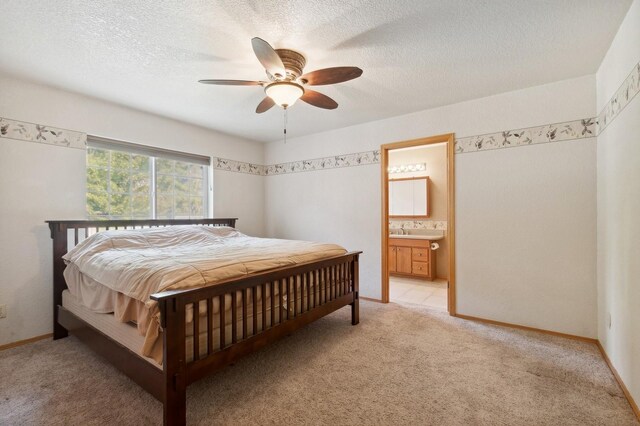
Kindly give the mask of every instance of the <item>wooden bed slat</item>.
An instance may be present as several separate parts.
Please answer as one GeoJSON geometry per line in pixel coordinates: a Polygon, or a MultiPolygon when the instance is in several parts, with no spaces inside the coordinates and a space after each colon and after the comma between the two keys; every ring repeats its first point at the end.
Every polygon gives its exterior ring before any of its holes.
{"type": "Polygon", "coordinates": [[[200,359],[199,345],[200,329],[199,325],[200,321],[199,312],[200,302],[194,302],[193,305],[193,356],[196,360],[200,359]]]}
{"type": "Polygon", "coordinates": [[[219,295],[219,313],[220,323],[219,327],[220,343],[220,350],[224,349],[226,344],[226,317],[225,294],[219,295]]]}
{"type": "Polygon", "coordinates": [[[307,303],[306,310],[308,311],[312,309],[313,301],[314,297],[313,288],[315,280],[315,271],[311,271],[308,273],[307,294],[307,303]]]}
{"type": "Polygon", "coordinates": [[[304,272],[306,273],[302,273],[303,279],[301,282],[301,288],[300,309],[300,314],[304,313],[307,309],[306,305],[308,298],[308,293],[307,289],[308,281],[308,273],[304,272]],[[307,297],[304,296],[306,295],[307,297]]]}
{"type": "Polygon", "coordinates": [[[231,305],[231,313],[232,343],[236,343],[237,341],[237,319],[238,321],[237,312],[237,291],[233,291],[231,295],[232,295],[231,305]]]}
{"type": "Polygon", "coordinates": [[[252,287],[252,317],[253,321],[252,328],[252,335],[256,335],[257,334],[258,322],[257,299],[257,287],[253,286],[255,287],[252,287]]]}
{"type": "Polygon", "coordinates": [[[241,291],[242,301],[242,339],[246,339],[248,336],[247,322],[248,318],[247,305],[247,290],[249,289],[244,289],[241,291]]]}
{"type": "Polygon", "coordinates": [[[214,327],[213,298],[207,298],[207,354],[209,355],[213,354],[214,350],[214,332],[213,334],[214,327]]]}
{"type": "Polygon", "coordinates": [[[304,282],[302,282],[304,274],[296,276],[293,279],[293,292],[294,296],[293,311],[293,318],[297,317],[298,307],[299,303],[298,298],[298,282],[300,282],[300,287],[302,291],[303,283],[304,282]]]}
{"type": "MultiPolygon", "coordinates": [[[[291,313],[294,300],[292,300],[291,293],[292,293],[291,288],[292,281],[294,280],[294,276],[286,279],[287,293],[286,313],[286,317],[288,321],[291,317],[291,313]]],[[[295,282],[293,285],[294,285],[295,288],[295,282]]]]}
{"type": "Polygon", "coordinates": [[[344,290],[348,293],[351,293],[351,285],[350,280],[351,282],[351,278],[349,275],[349,265],[350,264],[346,263],[344,265],[345,282],[345,286],[346,290],[344,290]]]}
{"type": "Polygon", "coordinates": [[[313,306],[314,308],[319,305],[319,301],[320,283],[319,285],[320,270],[316,270],[315,273],[316,279],[314,283],[314,304],[313,306]]]}
{"type": "Polygon", "coordinates": [[[344,274],[344,282],[345,294],[350,293],[349,287],[350,289],[349,282],[348,270],[348,266],[347,264],[343,264],[344,274]]]}
{"type": "Polygon", "coordinates": [[[278,288],[279,310],[279,318],[278,322],[279,324],[283,322],[284,312],[284,288],[282,280],[278,280],[278,288]]]}
{"type": "Polygon", "coordinates": [[[270,293],[271,313],[271,320],[270,327],[273,327],[275,323],[275,283],[276,282],[272,281],[269,283],[270,287],[270,293]]]}
{"type": "Polygon", "coordinates": [[[266,288],[267,284],[262,282],[261,286],[261,290],[262,312],[262,320],[261,329],[262,331],[266,330],[266,314],[267,316],[266,309],[266,288]]]}
{"type": "Polygon", "coordinates": [[[339,265],[335,265],[332,269],[332,281],[333,297],[334,299],[339,297],[339,265]]]}

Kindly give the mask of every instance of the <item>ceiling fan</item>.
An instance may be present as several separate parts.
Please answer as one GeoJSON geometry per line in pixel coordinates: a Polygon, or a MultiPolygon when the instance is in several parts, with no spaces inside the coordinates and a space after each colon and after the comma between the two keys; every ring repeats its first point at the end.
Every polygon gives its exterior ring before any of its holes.
{"type": "Polygon", "coordinates": [[[211,79],[199,80],[199,83],[221,85],[254,86],[262,86],[267,95],[256,108],[256,113],[263,113],[275,105],[278,105],[285,109],[291,106],[299,99],[311,105],[325,109],[334,109],[338,107],[337,102],[325,95],[305,87],[335,84],[351,80],[361,76],[363,72],[359,67],[337,67],[322,69],[302,74],[306,61],[303,55],[295,51],[287,49],[273,49],[269,43],[260,38],[256,37],[251,40],[254,52],[266,71],[268,81],[227,80],[219,79],[211,79]]]}

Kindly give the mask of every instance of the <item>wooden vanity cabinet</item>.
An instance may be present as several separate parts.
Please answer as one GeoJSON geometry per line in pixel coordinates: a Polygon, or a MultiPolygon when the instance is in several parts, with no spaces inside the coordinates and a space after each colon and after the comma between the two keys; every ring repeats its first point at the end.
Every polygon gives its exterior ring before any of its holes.
{"type": "Polygon", "coordinates": [[[404,276],[433,280],[435,273],[434,253],[430,247],[431,241],[423,239],[397,238],[389,238],[388,257],[389,273],[393,275],[404,276]]]}

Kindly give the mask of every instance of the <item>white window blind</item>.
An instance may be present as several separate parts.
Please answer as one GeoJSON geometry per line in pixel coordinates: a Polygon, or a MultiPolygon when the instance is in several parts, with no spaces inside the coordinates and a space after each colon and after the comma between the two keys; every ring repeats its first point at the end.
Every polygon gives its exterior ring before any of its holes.
{"type": "Polygon", "coordinates": [[[156,218],[160,219],[197,218],[208,217],[210,189],[209,180],[209,157],[101,138],[89,136],[87,154],[87,213],[90,219],[129,219],[156,218]]]}

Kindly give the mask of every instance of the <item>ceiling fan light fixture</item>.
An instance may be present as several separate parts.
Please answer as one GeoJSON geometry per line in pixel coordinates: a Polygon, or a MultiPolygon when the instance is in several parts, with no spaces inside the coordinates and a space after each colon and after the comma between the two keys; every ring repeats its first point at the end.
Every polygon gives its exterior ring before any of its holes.
{"type": "Polygon", "coordinates": [[[283,108],[287,108],[293,105],[304,93],[303,87],[293,82],[276,82],[268,85],[265,89],[266,95],[272,99],[275,103],[283,108]]]}

